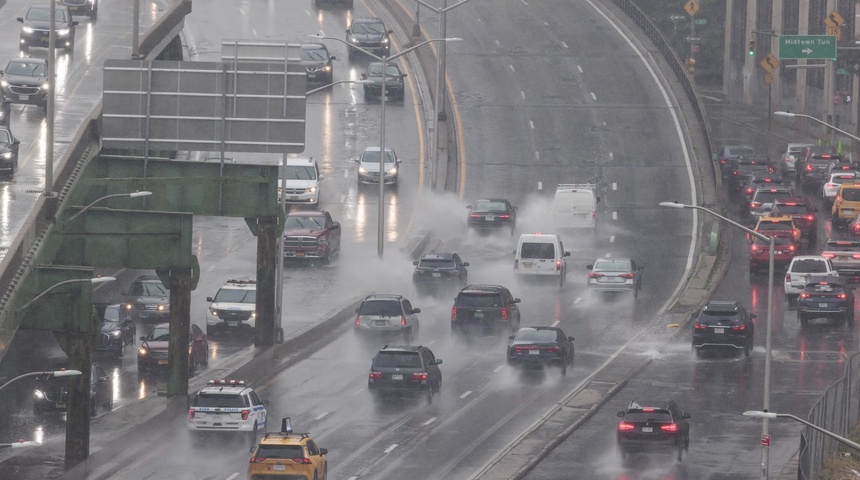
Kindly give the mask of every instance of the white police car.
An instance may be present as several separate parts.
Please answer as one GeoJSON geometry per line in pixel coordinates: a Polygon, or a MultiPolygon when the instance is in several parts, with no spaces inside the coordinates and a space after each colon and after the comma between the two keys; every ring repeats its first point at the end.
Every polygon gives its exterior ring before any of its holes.
{"type": "Polygon", "coordinates": [[[193,432],[241,432],[247,434],[252,443],[256,442],[258,431],[265,431],[267,414],[266,407],[268,402],[259,399],[253,389],[247,386],[243,380],[210,380],[205,387],[198,391],[191,403],[187,417],[187,428],[193,432]]]}

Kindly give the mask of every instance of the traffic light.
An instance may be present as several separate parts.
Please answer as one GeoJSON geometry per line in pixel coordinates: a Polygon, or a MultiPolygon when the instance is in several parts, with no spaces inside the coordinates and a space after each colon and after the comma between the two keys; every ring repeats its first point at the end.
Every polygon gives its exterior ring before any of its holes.
{"type": "Polygon", "coordinates": [[[692,58],[687,58],[689,59],[686,59],[685,63],[687,67],[687,71],[690,75],[694,75],[695,71],[695,66],[696,60],[692,58]]]}
{"type": "Polygon", "coordinates": [[[751,36],[749,41],[748,44],[748,55],[752,57],[753,55],[754,57],[755,49],[755,40],[754,36],[751,36]]]}

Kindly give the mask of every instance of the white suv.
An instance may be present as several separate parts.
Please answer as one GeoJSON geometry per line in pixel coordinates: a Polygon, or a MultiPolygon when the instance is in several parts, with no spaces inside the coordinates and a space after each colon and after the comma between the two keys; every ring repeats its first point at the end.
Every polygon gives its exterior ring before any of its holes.
{"type": "Polygon", "coordinates": [[[252,280],[242,280],[230,279],[220,288],[214,297],[207,297],[206,301],[211,302],[206,314],[207,335],[225,332],[246,333],[252,333],[255,327],[256,291],[256,282],[252,280]]]}
{"type": "Polygon", "coordinates": [[[316,161],[312,158],[287,157],[284,169],[286,179],[279,181],[278,190],[278,195],[279,201],[284,195],[284,202],[288,204],[306,204],[314,206],[319,205],[320,183],[324,178],[320,173],[319,167],[316,161]],[[285,187],[282,192],[282,183],[285,183],[285,187]]]}
{"type": "Polygon", "coordinates": [[[830,276],[839,276],[834,268],[830,259],[819,255],[808,255],[806,256],[795,256],[792,260],[786,272],[784,284],[784,290],[786,299],[789,303],[796,298],[808,283],[823,280],[830,276]]]}
{"type": "Polygon", "coordinates": [[[258,398],[256,393],[241,380],[210,380],[205,387],[200,390],[194,395],[188,411],[186,423],[188,430],[192,432],[237,432],[247,434],[253,446],[256,443],[258,432],[265,432],[267,413],[266,406],[268,402],[258,398]]]}

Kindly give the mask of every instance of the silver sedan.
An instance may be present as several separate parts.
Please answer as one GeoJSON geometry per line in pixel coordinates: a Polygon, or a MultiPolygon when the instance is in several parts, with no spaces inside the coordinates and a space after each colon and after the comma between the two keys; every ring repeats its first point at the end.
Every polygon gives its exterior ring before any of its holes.
{"type": "Polygon", "coordinates": [[[641,282],[643,266],[636,264],[631,258],[599,258],[594,263],[586,266],[590,271],[587,284],[590,290],[610,292],[616,291],[620,292],[629,291],[634,293],[634,297],[638,299],[638,293],[641,288],[641,282]]]}

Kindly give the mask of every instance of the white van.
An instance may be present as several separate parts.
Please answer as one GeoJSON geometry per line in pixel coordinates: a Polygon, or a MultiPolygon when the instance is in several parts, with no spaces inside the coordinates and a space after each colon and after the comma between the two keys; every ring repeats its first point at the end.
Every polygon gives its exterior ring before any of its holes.
{"type": "Polygon", "coordinates": [[[564,284],[566,277],[566,258],[571,254],[564,250],[563,243],[558,235],[537,233],[533,234],[521,234],[515,253],[514,270],[518,277],[534,276],[557,277],[560,286],[564,284]]]}
{"type": "Polygon", "coordinates": [[[551,208],[552,218],[555,229],[577,229],[586,228],[595,229],[597,221],[597,211],[596,206],[600,199],[596,194],[596,184],[559,184],[556,191],[551,208]]]}
{"type": "Polygon", "coordinates": [[[283,170],[286,180],[279,180],[278,191],[278,196],[279,200],[284,195],[284,202],[288,204],[304,204],[315,206],[319,204],[320,188],[320,181],[324,179],[320,172],[317,162],[312,158],[303,158],[288,156],[286,159],[286,164],[283,170]],[[286,184],[282,193],[282,184],[286,184]]]}

